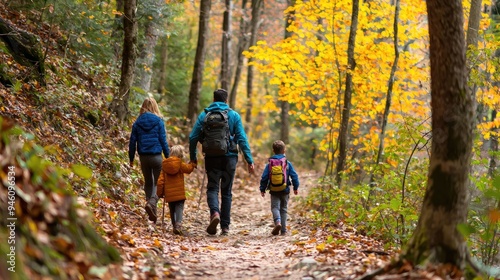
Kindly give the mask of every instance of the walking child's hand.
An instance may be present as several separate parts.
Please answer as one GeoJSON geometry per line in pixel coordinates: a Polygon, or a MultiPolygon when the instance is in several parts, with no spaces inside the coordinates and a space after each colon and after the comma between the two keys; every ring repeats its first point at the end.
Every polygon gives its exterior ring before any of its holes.
{"type": "Polygon", "coordinates": [[[261,196],[264,197],[265,197],[265,192],[261,192],[261,196]]]}
{"type": "Polygon", "coordinates": [[[293,190],[294,194],[297,195],[298,195],[298,190],[293,190]]]}

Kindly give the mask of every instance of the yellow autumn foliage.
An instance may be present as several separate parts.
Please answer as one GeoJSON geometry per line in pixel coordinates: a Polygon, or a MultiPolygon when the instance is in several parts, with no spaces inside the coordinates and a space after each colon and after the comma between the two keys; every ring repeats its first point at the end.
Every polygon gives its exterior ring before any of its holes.
{"type": "MultiPolygon", "coordinates": [[[[280,108],[276,104],[277,100],[286,101],[292,105],[291,115],[305,125],[314,125],[332,133],[326,133],[326,139],[317,139],[322,151],[328,151],[328,145],[336,141],[340,119],[340,110],[343,100],[346,74],[350,71],[353,76],[353,89],[350,125],[351,145],[371,156],[376,154],[380,138],[380,119],[384,112],[391,69],[395,58],[393,38],[394,34],[394,8],[389,0],[374,2],[370,1],[360,3],[358,30],[356,37],[355,55],[356,67],[352,70],[347,61],[348,39],[351,21],[352,0],[302,1],[298,0],[294,6],[288,8],[286,12],[293,12],[295,18],[288,29],[292,36],[272,45],[261,40],[244,55],[255,59],[253,63],[262,75],[268,76],[268,83],[276,88],[276,98],[265,97],[263,109],[279,112],[280,108]]],[[[393,146],[408,145],[397,141],[399,127],[404,126],[408,119],[419,120],[419,131],[430,131],[430,78],[426,5],[421,0],[403,0],[400,4],[398,27],[398,43],[399,57],[392,90],[392,101],[384,143],[389,149],[393,146]]],[[[485,35],[481,40],[478,52],[479,69],[493,76],[497,71],[497,66],[488,62],[486,50],[498,49],[499,45],[485,35]]],[[[490,108],[496,108],[500,103],[498,87],[481,87],[477,94],[478,99],[490,108]]],[[[483,31],[488,29],[490,25],[488,15],[484,14],[480,26],[483,31]]],[[[493,122],[479,128],[484,132],[500,125],[500,123],[493,122]]],[[[464,3],[467,13],[470,3],[464,3]]],[[[329,154],[324,157],[330,159],[335,156],[329,154]]],[[[391,162],[391,167],[398,164],[391,162]]]]}

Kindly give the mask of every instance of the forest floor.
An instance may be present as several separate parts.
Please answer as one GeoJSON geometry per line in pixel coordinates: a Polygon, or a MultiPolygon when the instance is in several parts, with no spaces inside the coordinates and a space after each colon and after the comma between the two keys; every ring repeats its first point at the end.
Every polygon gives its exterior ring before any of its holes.
{"type": "Polygon", "coordinates": [[[101,218],[101,225],[106,232],[108,241],[122,252],[123,263],[121,267],[124,279],[334,279],[355,279],[362,275],[387,263],[391,256],[384,251],[382,243],[357,234],[354,228],[337,224],[317,226],[308,215],[308,210],[302,208],[299,199],[307,195],[309,189],[314,187],[319,174],[311,172],[303,172],[299,174],[301,182],[298,196],[292,194],[289,204],[288,235],[282,236],[271,235],[272,219],[269,194],[262,198],[258,189],[262,167],[256,166],[256,174],[249,175],[244,168],[247,165],[240,161],[233,189],[233,200],[231,218],[230,234],[226,236],[220,235],[220,227],[216,235],[210,235],[205,232],[210,218],[204,189],[199,188],[207,183],[203,176],[202,167],[186,177],[189,196],[185,204],[183,226],[187,234],[183,236],[173,235],[167,205],[164,218],[165,224],[162,228],[162,203],[159,203],[158,212],[159,219],[156,225],[147,221],[142,204],[135,207],[111,201],[105,202],[96,216],[101,218]]]}

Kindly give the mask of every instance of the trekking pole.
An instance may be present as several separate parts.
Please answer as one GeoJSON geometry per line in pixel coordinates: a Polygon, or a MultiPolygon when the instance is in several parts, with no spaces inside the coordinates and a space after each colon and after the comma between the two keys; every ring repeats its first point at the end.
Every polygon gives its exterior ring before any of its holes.
{"type": "Polygon", "coordinates": [[[165,199],[165,195],[164,193],[163,200],[163,205],[162,209],[163,207],[162,222],[162,232],[163,234],[165,229],[164,224],[165,208],[165,203],[166,205],[165,199]]]}

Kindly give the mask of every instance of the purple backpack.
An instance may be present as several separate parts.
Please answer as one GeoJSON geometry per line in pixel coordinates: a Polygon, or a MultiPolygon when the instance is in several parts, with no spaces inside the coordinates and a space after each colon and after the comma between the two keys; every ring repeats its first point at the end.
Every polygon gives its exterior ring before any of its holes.
{"type": "Polygon", "coordinates": [[[286,189],[287,183],[287,161],[285,157],[279,159],[269,158],[269,185],[268,187],[270,191],[282,191],[286,189]]]}

